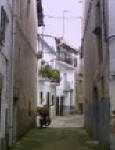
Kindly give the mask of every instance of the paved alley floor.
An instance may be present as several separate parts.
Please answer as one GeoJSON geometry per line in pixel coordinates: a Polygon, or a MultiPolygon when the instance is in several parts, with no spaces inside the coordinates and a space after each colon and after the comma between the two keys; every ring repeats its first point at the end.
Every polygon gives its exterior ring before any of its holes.
{"type": "Polygon", "coordinates": [[[115,133],[111,133],[111,150],[115,150],[115,133]]]}
{"type": "Polygon", "coordinates": [[[72,127],[70,128],[75,127],[83,127],[84,125],[84,119],[83,115],[72,115],[74,116],[69,116],[57,117],[53,120],[51,126],[49,127],[56,128],[65,128],[72,127]]]}
{"type": "Polygon", "coordinates": [[[80,128],[45,128],[43,129],[34,129],[29,132],[26,136],[21,139],[21,141],[17,142],[17,144],[11,149],[14,150],[97,150],[95,145],[91,144],[88,144],[88,141],[90,141],[90,139],[84,129],[80,128]]]}
{"type": "Polygon", "coordinates": [[[83,117],[77,116],[70,116],[68,117],[58,117],[53,121],[52,125],[48,128],[37,129],[33,129],[26,134],[22,139],[15,144],[11,150],[103,150],[98,148],[97,144],[93,143],[92,142],[83,127],[83,117]],[[77,118],[77,123],[76,121],[77,118]]]}

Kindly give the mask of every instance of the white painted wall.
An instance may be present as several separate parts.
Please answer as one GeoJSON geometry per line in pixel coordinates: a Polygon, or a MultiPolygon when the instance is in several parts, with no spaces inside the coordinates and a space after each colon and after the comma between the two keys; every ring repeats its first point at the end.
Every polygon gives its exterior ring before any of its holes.
{"type": "MultiPolygon", "coordinates": [[[[75,69],[74,66],[73,66],[61,61],[58,61],[56,58],[56,53],[55,55],[56,49],[54,45],[48,46],[52,43],[48,43],[48,44],[42,40],[41,41],[41,37],[38,42],[38,50],[43,51],[43,56],[42,60],[45,60],[47,65],[47,62],[50,65],[54,68],[60,70],[60,75],[61,79],[60,84],[52,88],[51,87],[50,82],[43,81],[42,83],[41,81],[39,82],[38,80],[38,93],[42,90],[46,93],[49,92],[53,94],[55,93],[56,95],[56,97],[64,97],[64,106],[70,108],[70,102],[71,104],[71,106],[76,107],[76,85],[75,87],[77,71],[77,66],[75,69]],[[65,90],[65,82],[67,82],[73,91],[73,96],[72,94],[71,102],[70,101],[70,91],[66,92],[64,92],[65,90]],[[56,94],[54,90],[54,92],[51,91],[56,88],[56,94]],[[66,77],[63,75],[66,74],[66,77]]],[[[39,69],[41,65],[40,64],[41,60],[39,60],[38,63],[38,67],[39,69]]],[[[74,56],[74,54],[72,53],[70,54],[74,57],[78,57],[79,56],[74,56]]],[[[40,76],[39,75],[38,79],[39,80],[40,76]]],[[[39,99],[38,100],[38,105],[39,103],[39,99]]],[[[39,97],[39,95],[37,96],[39,97]]],[[[45,38],[44,39],[45,41],[45,38]]]]}
{"type": "MultiPolygon", "coordinates": [[[[47,94],[49,91],[50,95],[50,105],[52,105],[52,95],[54,95],[54,105],[52,106],[50,106],[50,114],[51,118],[54,118],[55,116],[55,108],[56,92],[56,85],[55,83],[51,83],[48,79],[45,79],[41,80],[40,74],[38,77],[38,95],[37,104],[38,106],[42,106],[47,104],[47,94]],[[44,100],[42,104],[40,102],[40,92],[44,93],[43,94],[44,100]]],[[[41,61],[44,60],[45,62],[45,64],[49,64],[52,68],[55,68],[55,61],[56,57],[55,53],[55,49],[54,49],[47,44],[45,40],[44,42],[41,38],[38,41],[38,51],[42,51],[43,52],[43,56],[42,59],[38,60],[38,73],[40,68],[41,68],[41,61]]]]}
{"type": "Polygon", "coordinates": [[[76,88],[75,84],[76,82],[77,68],[75,68],[72,66],[60,61],[56,61],[56,68],[60,70],[61,74],[61,80],[60,85],[56,87],[56,95],[59,97],[63,96],[64,98],[64,106],[70,108],[70,103],[71,105],[71,106],[76,107],[76,88]],[[73,91],[73,95],[71,99],[71,103],[70,100],[70,91],[66,92],[64,92],[65,90],[65,86],[63,85],[67,83],[64,82],[68,82],[69,85],[73,91]],[[64,74],[66,74],[66,77],[64,77],[64,74]]]}

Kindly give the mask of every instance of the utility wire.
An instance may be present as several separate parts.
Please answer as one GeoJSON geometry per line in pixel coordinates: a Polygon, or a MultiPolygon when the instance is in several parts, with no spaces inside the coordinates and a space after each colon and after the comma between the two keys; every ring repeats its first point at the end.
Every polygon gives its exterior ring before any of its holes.
{"type": "MultiPolygon", "coordinates": [[[[44,15],[46,17],[52,19],[63,19],[63,17],[59,16],[55,17],[57,16],[44,15]]],[[[65,19],[80,19],[82,17],[65,17],[65,19]]]]}

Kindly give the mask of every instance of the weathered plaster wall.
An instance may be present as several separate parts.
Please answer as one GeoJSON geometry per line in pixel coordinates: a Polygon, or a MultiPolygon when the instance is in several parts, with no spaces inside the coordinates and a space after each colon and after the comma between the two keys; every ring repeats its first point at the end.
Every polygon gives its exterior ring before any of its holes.
{"type": "Polygon", "coordinates": [[[86,1],[87,6],[86,7],[88,6],[87,17],[85,19],[84,40],[84,84],[85,102],[85,106],[84,110],[85,116],[85,124],[86,128],[90,131],[94,138],[98,140],[103,141],[109,145],[109,112],[109,106],[110,108],[109,101],[109,88],[108,84],[109,74],[109,54],[108,47],[106,39],[107,38],[105,32],[107,28],[107,21],[106,23],[107,15],[104,13],[107,12],[106,7],[106,1],[99,0],[101,1],[93,0],[89,0],[91,1],[86,1]],[[101,27],[101,33],[100,35],[101,39],[99,43],[99,37],[94,32],[98,25],[101,27]],[[99,16],[97,9],[97,7],[99,7],[101,20],[101,24],[99,24],[95,21],[97,21],[96,17],[99,16]],[[100,5],[97,5],[99,1],[100,5]],[[101,47],[98,45],[101,44],[101,47]]]}
{"type": "MultiPolygon", "coordinates": [[[[2,0],[0,2],[0,15],[1,13],[1,7],[3,6],[4,9],[7,15],[9,22],[7,22],[5,33],[5,37],[4,46],[0,46],[0,79],[2,83],[1,88],[1,103],[0,124],[0,149],[5,149],[7,144],[8,144],[9,128],[9,118],[8,120],[9,115],[8,114],[10,105],[9,104],[11,96],[12,83],[11,76],[11,61],[12,43],[12,15],[10,10],[10,6],[11,6],[9,2],[5,0],[6,1],[2,0]]],[[[0,16],[0,21],[1,19],[1,14],[0,16]]]]}
{"type": "MultiPolygon", "coordinates": [[[[115,38],[113,37],[114,38],[109,38],[109,44],[110,60],[110,84],[109,82],[110,90],[110,97],[111,107],[111,111],[115,110],[115,93],[114,95],[115,91],[115,77],[114,79],[115,75],[115,38]]],[[[115,1],[113,0],[109,0],[109,37],[112,37],[110,36],[115,35],[115,15],[114,11],[115,1]]]]}
{"type": "Polygon", "coordinates": [[[17,1],[16,6],[17,12],[16,21],[16,25],[15,46],[15,53],[14,74],[14,112],[13,112],[17,117],[13,120],[14,122],[14,127],[16,124],[16,130],[14,131],[16,135],[17,138],[24,134],[30,127],[34,125],[35,114],[37,103],[37,60],[36,56],[37,48],[37,14],[36,1],[34,0],[30,1],[30,3],[28,7],[27,4],[27,0],[22,0],[24,1],[17,1]],[[29,8],[28,10],[26,9],[29,8]]]}

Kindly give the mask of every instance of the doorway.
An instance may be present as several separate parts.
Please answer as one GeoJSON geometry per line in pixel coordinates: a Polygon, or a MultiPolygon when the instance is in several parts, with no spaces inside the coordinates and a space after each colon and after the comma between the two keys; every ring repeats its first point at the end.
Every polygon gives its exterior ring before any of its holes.
{"type": "Polygon", "coordinates": [[[64,101],[64,97],[61,97],[60,100],[60,116],[63,116],[64,111],[63,102],[64,101]]]}
{"type": "Polygon", "coordinates": [[[47,105],[48,109],[50,105],[50,95],[48,91],[47,93],[47,105]]]}
{"type": "Polygon", "coordinates": [[[13,143],[17,142],[16,141],[16,134],[17,122],[17,118],[16,120],[17,116],[17,100],[19,99],[14,97],[13,106],[13,143]]]}
{"type": "Polygon", "coordinates": [[[56,97],[56,116],[59,116],[60,112],[59,114],[59,97],[56,97]]]}

